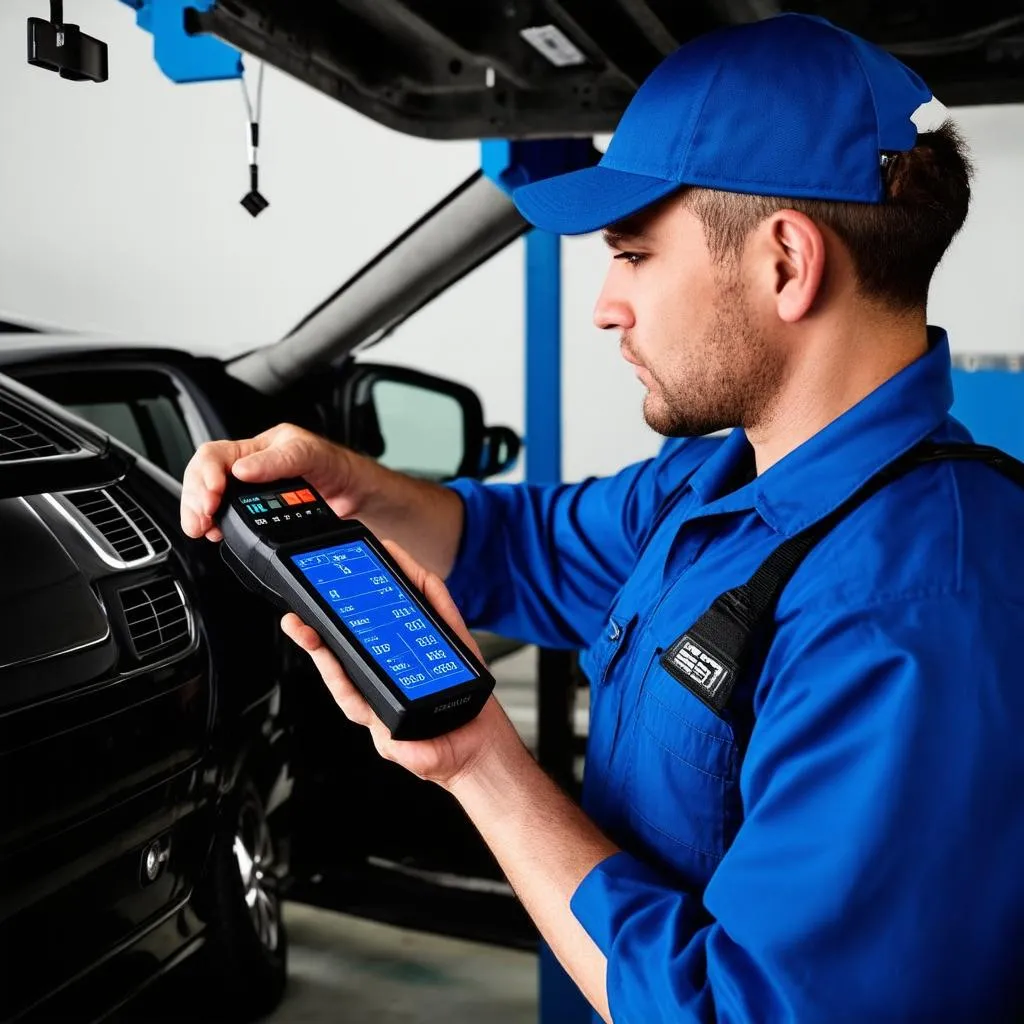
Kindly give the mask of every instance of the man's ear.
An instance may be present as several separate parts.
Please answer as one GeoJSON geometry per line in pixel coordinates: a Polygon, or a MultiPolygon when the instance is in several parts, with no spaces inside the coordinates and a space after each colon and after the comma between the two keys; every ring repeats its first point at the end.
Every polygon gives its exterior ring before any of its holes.
{"type": "Polygon", "coordinates": [[[816,224],[804,214],[791,210],[780,210],[770,218],[766,226],[769,232],[766,240],[773,263],[773,286],[777,314],[784,322],[795,323],[807,316],[821,292],[826,262],[826,244],[823,234],[816,224]]]}

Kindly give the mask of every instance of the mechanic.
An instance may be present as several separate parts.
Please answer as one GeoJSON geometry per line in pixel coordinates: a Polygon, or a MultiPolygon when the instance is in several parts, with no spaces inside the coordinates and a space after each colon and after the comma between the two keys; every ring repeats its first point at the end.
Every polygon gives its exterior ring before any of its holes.
{"type": "Polygon", "coordinates": [[[720,594],[745,582],[778,546],[839,506],[885,466],[921,441],[970,441],[953,418],[949,340],[925,321],[931,275],[968,213],[970,168],[952,125],[919,134],[910,118],[931,95],[919,78],[888,54],[820,20],[790,15],[701,37],[666,59],[634,97],[600,166],[525,187],[515,197],[524,214],[543,229],[571,234],[602,229],[614,256],[594,313],[598,326],[618,333],[622,353],[646,388],[645,420],[670,439],[659,456],[607,478],[562,486],[434,484],[404,477],[288,424],[249,440],[203,445],[185,475],[181,523],[189,536],[219,539],[211,520],[229,472],[249,482],[302,474],[345,516],[355,515],[392,542],[399,561],[468,644],[467,623],[550,647],[583,648],[592,704],[583,811],[538,768],[494,698],[472,724],[435,742],[393,743],[310,628],[289,615],[282,627],[312,658],[345,715],[371,729],[380,754],[449,789],[474,821],[545,939],[601,1018],[618,1021],[1019,1020],[1024,939],[1024,696],[1018,655],[1024,628],[1024,493],[986,464],[945,460],[915,467],[854,508],[809,553],[780,595],[766,648],[723,708],[706,699],[698,674],[663,658],[720,594]]]}

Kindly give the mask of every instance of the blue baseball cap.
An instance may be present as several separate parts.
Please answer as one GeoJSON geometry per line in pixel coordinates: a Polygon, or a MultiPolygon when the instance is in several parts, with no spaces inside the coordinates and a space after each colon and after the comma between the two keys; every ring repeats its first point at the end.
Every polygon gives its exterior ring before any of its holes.
{"type": "Polygon", "coordinates": [[[597,165],[518,188],[512,197],[523,216],[538,228],[561,234],[580,234],[598,230],[635,213],[686,185],[739,193],[869,203],[883,201],[882,154],[913,149],[918,133],[911,116],[933,96],[921,78],[889,53],[821,18],[789,13],[771,19],[720,30],[695,39],[666,58],[641,86],[623,115],[605,155],[597,165]]]}

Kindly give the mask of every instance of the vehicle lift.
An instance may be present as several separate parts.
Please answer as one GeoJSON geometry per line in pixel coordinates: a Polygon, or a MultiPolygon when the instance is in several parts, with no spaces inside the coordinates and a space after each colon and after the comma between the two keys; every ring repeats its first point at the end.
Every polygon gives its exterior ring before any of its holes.
{"type": "MultiPolygon", "coordinates": [[[[525,236],[525,481],[542,485],[562,481],[561,336],[561,237],[534,229],[525,236]]],[[[138,26],[154,36],[154,59],[167,78],[178,84],[241,79],[245,72],[242,53],[216,38],[189,30],[192,15],[213,8],[217,0],[120,0],[136,11],[138,26]]],[[[1018,413],[1024,393],[1024,356],[966,356],[956,360],[954,414],[971,429],[979,443],[993,444],[1024,460],[1024,423],[1018,413]]],[[[538,754],[541,762],[560,786],[578,796],[573,764],[584,749],[572,726],[577,681],[570,652],[541,650],[538,669],[538,754]]],[[[600,155],[588,138],[527,141],[488,139],[481,143],[481,167],[485,176],[507,193],[529,182],[594,164],[600,155]]],[[[106,44],[82,33],[77,25],[63,25],[63,0],[51,0],[51,22],[35,18],[29,20],[29,61],[75,81],[105,81],[107,76],[106,44]]],[[[584,1024],[591,1019],[589,1007],[543,943],[540,952],[540,1024],[584,1024]]],[[[258,211],[264,209],[255,182],[246,202],[256,193],[258,211]]]]}

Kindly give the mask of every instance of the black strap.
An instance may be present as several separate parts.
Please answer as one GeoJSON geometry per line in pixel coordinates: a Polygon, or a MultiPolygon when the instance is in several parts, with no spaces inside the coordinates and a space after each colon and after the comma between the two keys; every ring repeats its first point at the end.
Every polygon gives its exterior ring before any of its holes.
{"type": "Polygon", "coordinates": [[[999,449],[982,445],[922,442],[882,469],[836,509],[775,549],[745,583],[720,595],[694,625],[663,654],[661,664],[719,715],[726,707],[737,682],[749,664],[756,645],[763,642],[781,592],[810,551],[847,516],[880,490],[917,466],[943,460],[981,461],[1024,488],[1024,464],[999,449]]]}

